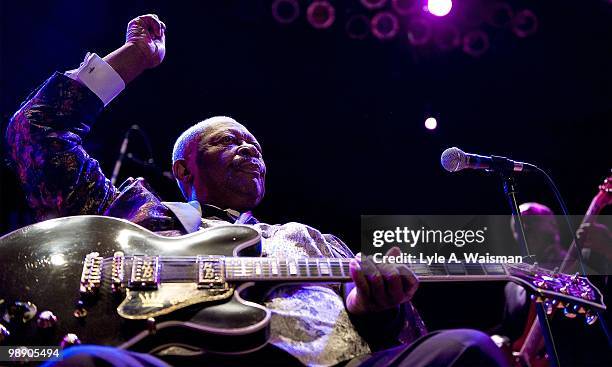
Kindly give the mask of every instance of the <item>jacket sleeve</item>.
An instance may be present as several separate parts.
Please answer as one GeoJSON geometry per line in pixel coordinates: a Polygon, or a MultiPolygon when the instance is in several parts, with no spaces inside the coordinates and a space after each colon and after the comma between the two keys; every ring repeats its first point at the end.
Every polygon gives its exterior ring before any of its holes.
{"type": "Polygon", "coordinates": [[[6,133],[9,158],[25,191],[29,206],[34,209],[39,220],[48,219],[61,216],[103,213],[116,194],[116,190],[102,172],[97,161],[91,158],[82,147],[82,140],[89,131],[91,124],[103,109],[103,103],[94,93],[78,82],[60,73],[55,73],[30,95],[10,120],[6,133]]]}

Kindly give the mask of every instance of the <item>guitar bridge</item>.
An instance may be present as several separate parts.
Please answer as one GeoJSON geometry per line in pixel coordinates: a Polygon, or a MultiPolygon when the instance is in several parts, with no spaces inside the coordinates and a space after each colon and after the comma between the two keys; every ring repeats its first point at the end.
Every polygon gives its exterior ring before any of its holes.
{"type": "Polygon", "coordinates": [[[132,258],[132,270],[129,285],[130,290],[154,290],[158,288],[160,283],[160,264],[158,256],[134,255],[132,258]]]}
{"type": "Polygon", "coordinates": [[[227,287],[224,274],[224,266],[223,257],[217,257],[197,255],[198,273],[198,289],[223,289],[227,287]]]}

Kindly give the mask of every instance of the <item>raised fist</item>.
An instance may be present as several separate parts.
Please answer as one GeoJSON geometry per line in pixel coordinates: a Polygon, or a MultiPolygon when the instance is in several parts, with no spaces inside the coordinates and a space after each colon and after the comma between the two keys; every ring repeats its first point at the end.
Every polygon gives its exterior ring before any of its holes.
{"type": "Polygon", "coordinates": [[[126,44],[132,44],[138,47],[144,56],[146,69],[153,68],[159,65],[165,57],[165,37],[166,25],[154,14],[147,14],[132,19],[128,24],[126,34],[126,44]]]}

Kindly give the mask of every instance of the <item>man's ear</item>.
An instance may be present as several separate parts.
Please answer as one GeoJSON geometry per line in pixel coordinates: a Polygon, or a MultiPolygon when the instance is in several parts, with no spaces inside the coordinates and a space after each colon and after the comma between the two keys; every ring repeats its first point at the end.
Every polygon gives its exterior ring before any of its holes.
{"type": "Polygon", "coordinates": [[[186,189],[192,189],[193,176],[189,169],[187,165],[187,161],[184,159],[177,159],[173,164],[172,169],[174,177],[176,178],[184,195],[188,196],[189,194],[186,189]]]}

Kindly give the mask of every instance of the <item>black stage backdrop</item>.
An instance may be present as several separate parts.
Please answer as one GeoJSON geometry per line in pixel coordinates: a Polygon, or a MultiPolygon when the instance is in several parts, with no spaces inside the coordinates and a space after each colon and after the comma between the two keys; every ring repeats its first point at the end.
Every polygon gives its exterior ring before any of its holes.
{"type": "MultiPolygon", "coordinates": [[[[585,212],[597,186],[612,167],[611,151],[612,125],[612,5],[607,1],[509,1],[515,9],[532,8],[540,20],[537,34],[520,40],[509,31],[496,31],[487,54],[475,59],[459,51],[443,52],[413,48],[404,41],[349,40],[341,23],[321,32],[312,28],[303,17],[309,1],[300,1],[302,14],[296,22],[285,26],[275,22],[270,13],[271,1],[234,1],[224,0],[193,2],[127,1],[2,1],[0,107],[2,130],[23,99],[52,72],[76,68],[88,50],[103,55],[122,45],[126,23],[137,15],[156,12],[167,25],[167,58],[159,68],[146,72],[108,107],[94,127],[85,148],[100,161],[106,173],[110,174],[125,130],[137,123],[150,137],[155,161],[162,171],[169,170],[171,149],[175,138],[189,125],[212,115],[229,115],[244,123],[261,141],[268,168],[266,198],[255,214],[266,223],[300,221],[341,237],[354,249],[358,249],[360,214],[500,214],[509,212],[498,178],[475,172],[456,174],[445,173],[438,162],[442,150],[456,145],[469,152],[503,155],[537,164],[554,175],[573,215],[585,212]],[[422,126],[427,113],[434,113],[440,126],[433,132],[422,126]]],[[[3,166],[0,181],[0,234],[32,222],[12,172],[3,166]]],[[[173,181],[128,161],[123,167],[119,181],[129,176],[146,176],[165,200],[181,200],[173,181]]],[[[520,178],[520,201],[539,201],[559,210],[540,176],[520,178]]],[[[129,148],[137,156],[146,158],[146,148],[136,133],[129,148]]],[[[360,8],[359,1],[335,1],[340,19],[344,7],[360,8]]]]}

